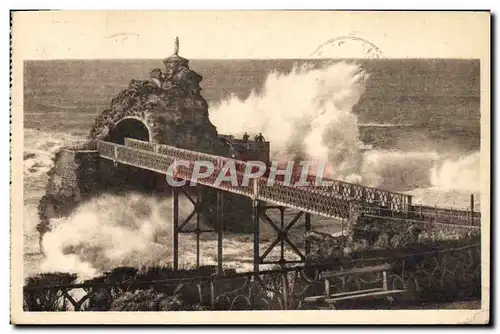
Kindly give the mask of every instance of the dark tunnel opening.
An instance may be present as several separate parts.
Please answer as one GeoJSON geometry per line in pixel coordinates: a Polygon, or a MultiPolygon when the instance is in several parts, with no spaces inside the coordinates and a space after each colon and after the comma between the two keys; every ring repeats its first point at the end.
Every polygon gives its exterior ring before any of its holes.
{"type": "MultiPolygon", "coordinates": [[[[104,182],[115,192],[121,192],[136,191],[144,193],[149,193],[164,192],[166,187],[165,175],[137,167],[119,163],[116,167],[112,162],[107,161],[105,169],[112,172],[106,174],[104,182]]],[[[145,123],[138,119],[132,118],[127,118],[120,121],[110,132],[105,140],[111,142],[122,145],[125,145],[125,138],[130,138],[148,142],[150,141],[150,132],[145,123]]]]}
{"type": "Polygon", "coordinates": [[[140,120],[131,118],[127,118],[119,122],[110,132],[107,140],[111,142],[119,144],[124,145],[124,138],[130,138],[145,141],[149,141],[150,137],[149,131],[146,125],[140,120]]]}

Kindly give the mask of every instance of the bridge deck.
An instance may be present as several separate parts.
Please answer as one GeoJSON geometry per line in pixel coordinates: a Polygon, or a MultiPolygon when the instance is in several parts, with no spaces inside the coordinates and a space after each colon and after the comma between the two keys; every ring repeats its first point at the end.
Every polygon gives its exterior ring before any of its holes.
{"type": "Polygon", "coordinates": [[[386,215],[390,210],[390,215],[400,217],[409,216],[413,219],[443,221],[452,224],[474,226],[480,226],[481,213],[464,210],[422,206],[413,206],[409,195],[372,188],[336,180],[332,180],[328,186],[319,186],[301,187],[285,184],[279,181],[269,182],[268,178],[262,177],[251,179],[246,185],[242,182],[249,163],[219,156],[126,138],[125,145],[121,145],[103,141],[96,141],[97,149],[101,157],[117,162],[153,171],[181,179],[190,180],[194,170],[194,162],[199,161],[211,161],[215,167],[215,173],[208,177],[196,180],[199,184],[242,195],[255,199],[335,219],[348,219],[351,210],[359,210],[360,204],[367,208],[368,212],[383,209],[386,215]],[[237,183],[217,180],[217,176],[228,162],[234,163],[237,174],[237,183]],[[172,168],[172,163],[182,161],[189,161],[189,166],[179,166],[172,168]]]}
{"type": "Polygon", "coordinates": [[[101,157],[117,162],[153,171],[177,178],[187,180],[192,178],[195,161],[211,161],[215,167],[215,172],[205,178],[198,179],[196,183],[229,192],[242,195],[262,201],[285,206],[298,210],[336,219],[345,219],[349,217],[351,199],[342,197],[333,193],[328,194],[318,189],[312,189],[289,186],[277,181],[272,184],[268,184],[268,180],[262,177],[249,180],[248,185],[243,184],[243,172],[241,168],[245,162],[237,162],[237,184],[227,181],[217,180],[217,175],[223,168],[226,161],[232,159],[177,148],[164,145],[158,145],[155,152],[125,145],[121,145],[102,141],[98,141],[98,150],[101,157]],[[175,170],[171,167],[175,161],[190,161],[190,166],[179,165],[175,170]]]}

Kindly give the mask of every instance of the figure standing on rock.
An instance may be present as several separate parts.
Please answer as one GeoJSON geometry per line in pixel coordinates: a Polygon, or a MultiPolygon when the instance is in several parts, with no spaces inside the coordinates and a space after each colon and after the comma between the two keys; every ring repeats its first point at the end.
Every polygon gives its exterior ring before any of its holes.
{"type": "Polygon", "coordinates": [[[256,142],[264,142],[265,140],[265,139],[262,134],[263,133],[259,133],[259,135],[256,135],[254,139],[255,139],[256,142]]]}

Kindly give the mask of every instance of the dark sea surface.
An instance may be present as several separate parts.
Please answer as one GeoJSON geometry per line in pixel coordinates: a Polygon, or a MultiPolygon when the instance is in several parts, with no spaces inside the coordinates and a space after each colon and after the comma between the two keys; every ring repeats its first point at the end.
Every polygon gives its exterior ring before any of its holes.
{"type": "MultiPolygon", "coordinates": [[[[370,76],[363,97],[353,110],[361,125],[379,124],[394,125],[412,125],[403,127],[387,127],[361,126],[361,139],[366,143],[385,149],[404,149],[419,150],[420,143],[427,150],[430,142],[435,149],[466,151],[479,150],[480,134],[480,62],[475,60],[411,60],[356,60],[370,76]]],[[[127,87],[131,79],[147,79],[152,68],[163,68],[160,60],[83,60],[25,61],[25,81],[24,99],[25,127],[46,130],[68,131],[79,133],[90,127],[96,114],[108,107],[111,99],[121,90],[127,87]]],[[[190,60],[190,67],[203,76],[202,87],[204,97],[212,106],[234,94],[243,99],[247,98],[252,90],[261,91],[268,74],[273,71],[287,73],[296,65],[312,61],[300,60],[190,60]]],[[[313,61],[318,66],[325,61],[313,61]]]]}

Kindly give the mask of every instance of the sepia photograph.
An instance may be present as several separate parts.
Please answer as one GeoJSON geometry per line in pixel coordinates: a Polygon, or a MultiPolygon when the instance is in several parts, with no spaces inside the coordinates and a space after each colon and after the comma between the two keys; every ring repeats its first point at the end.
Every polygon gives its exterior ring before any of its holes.
{"type": "Polygon", "coordinates": [[[11,309],[12,324],[66,323],[303,324],[484,324],[489,322],[490,284],[490,12],[320,11],[27,11],[12,13],[12,116],[11,309]]]}

